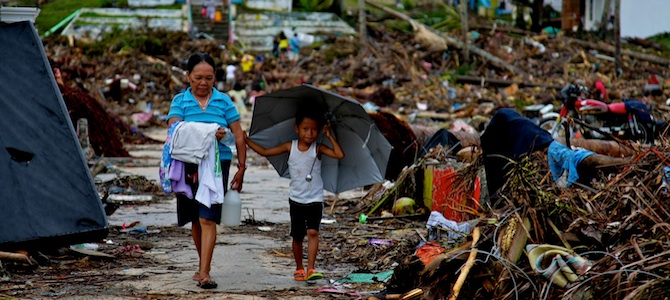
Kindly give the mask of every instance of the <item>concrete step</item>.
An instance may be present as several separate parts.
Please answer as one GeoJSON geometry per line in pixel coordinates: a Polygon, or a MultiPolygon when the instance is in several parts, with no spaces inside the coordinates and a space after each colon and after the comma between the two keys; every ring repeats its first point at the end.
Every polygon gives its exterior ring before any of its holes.
{"type": "Polygon", "coordinates": [[[193,25],[199,32],[205,33],[210,35],[216,39],[221,40],[229,40],[229,31],[230,27],[229,23],[227,7],[217,6],[217,9],[222,12],[223,18],[221,22],[217,22],[212,26],[209,19],[201,15],[201,10],[202,6],[193,4],[191,9],[192,13],[192,17],[193,25]]]}

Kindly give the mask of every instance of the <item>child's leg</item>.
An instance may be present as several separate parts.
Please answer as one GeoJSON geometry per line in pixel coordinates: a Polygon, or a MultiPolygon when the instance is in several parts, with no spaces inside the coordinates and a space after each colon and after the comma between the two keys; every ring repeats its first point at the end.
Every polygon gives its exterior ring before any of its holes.
{"type": "Polygon", "coordinates": [[[297,203],[289,199],[290,208],[290,212],[291,228],[290,235],[292,238],[292,250],[293,254],[296,264],[296,270],[304,270],[303,259],[303,247],[302,243],[306,234],[305,223],[306,221],[305,206],[297,203]]]}
{"type": "Polygon", "coordinates": [[[298,239],[294,236],[292,243],[292,250],[293,254],[296,264],[296,270],[304,270],[303,259],[303,239],[298,239]]]}
{"type": "Polygon", "coordinates": [[[308,231],[307,229],[308,241],[308,270],[310,270],[315,268],[315,262],[318,251],[319,240],[319,230],[310,229],[308,231]]]}
{"type": "Polygon", "coordinates": [[[315,269],[315,263],[318,251],[319,241],[319,231],[323,210],[323,202],[318,202],[316,203],[310,203],[306,210],[307,210],[306,225],[308,240],[308,270],[315,269]]]}

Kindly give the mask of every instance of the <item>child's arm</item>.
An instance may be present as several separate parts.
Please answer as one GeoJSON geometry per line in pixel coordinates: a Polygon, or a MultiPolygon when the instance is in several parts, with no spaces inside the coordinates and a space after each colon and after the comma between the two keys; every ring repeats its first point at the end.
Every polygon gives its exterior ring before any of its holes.
{"type": "Polygon", "coordinates": [[[325,135],[330,141],[333,146],[333,149],[332,149],[325,145],[320,145],[319,149],[319,152],[335,159],[340,159],[344,158],[345,155],[342,149],[335,138],[332,136],[331,131],[329,125],[325,125],[323,130],[325,135]]]}
{"type": "Polygon", "coordinates": [[[248,132],[244,131],[244,139],[247,145],[252,149],[259,154],[263,156],[271,156],[281,154],[285,152],[290,152],[291,146],[291,142],[287,142],[275,147],[269,148],[267,149],[256,143],[249,138],[247,133],[248,132]]]}

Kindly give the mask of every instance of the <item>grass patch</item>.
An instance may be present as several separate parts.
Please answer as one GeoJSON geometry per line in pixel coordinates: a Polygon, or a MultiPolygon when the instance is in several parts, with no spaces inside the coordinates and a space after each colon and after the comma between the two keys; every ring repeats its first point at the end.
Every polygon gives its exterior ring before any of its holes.
{"type": "Polygon", "coordinates": [[[91,12],[81,13],[80,17],[95,18],[135,18],[138,16],[126,15],[108,15],[91,12]]]}
{"type": "Polygon", "coordinates": [[[648,38],[648,40],[659,44],[665,47],[667,49],[663,52],[668,52],[668,49],[670,49],[670,32],[665,32],[648,38]]]}
{"type": "Polygon", "coordinates": [[[93,7],[91,8],[101,7],[109,1],[106,0],[62,0],[58,1],[52,1],[40,7],[41,11],[36,20],[35,25],[40,33],[48,30],[57,24],[62,20],[77,10],[83,7],[93,7]]]}
{"type": "Polygon", "coordinates": [[[152,9],[173,9],[171,10],[177,9],[181,9],[182,7],[182,3],[179,3],[175,2],[174,4],[170,5],[161,6],[153,7],[149,7],[152,9]]]}
{"type": "MultiPolygon", "coordinates": [[[[90,8],[111,7],[112,1],[110,0],[54,0],[40,7],[41,11],[36,20],[35,25],[39,32],[43,32],[50,29],[72,13],[78,9],[86,7],[90,8]]],[[[181,9],[182,3],[176,3],[172,5],[154,7],[154,9],[181,9]]],[[[17,2],[19,6],[35,6],[35,0],[21,0],[17,2]]],[[[128,7],[127,1],[121,0],[116,0],[116,6],[120,8],[128,7]]]]}

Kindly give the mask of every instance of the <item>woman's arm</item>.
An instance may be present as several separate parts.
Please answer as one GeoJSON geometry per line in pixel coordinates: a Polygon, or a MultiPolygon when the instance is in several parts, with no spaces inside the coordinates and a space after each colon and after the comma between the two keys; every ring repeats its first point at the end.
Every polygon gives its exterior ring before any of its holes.
{"type": "Polygon", "coordinates": [[[247,151],[244,134],[245,134],[241,127],[239,120],[229,124],[230,128],[235,137],[235,143],[237,152],[238,162],[238,170],[231,181],[231,189],[241,191],[243,183],[244,173],[246,170],[246,149],[247,151]]]}
{"type": "Polygon", "coordinates": [[[183,119],[180,118],[174,117],[172,119],[171,117],[168,121],[168,127],[169,127],[174,123],[183,119]]]}

